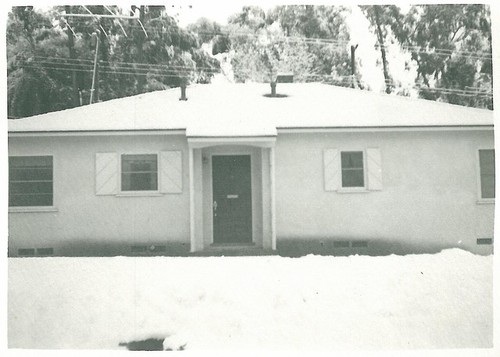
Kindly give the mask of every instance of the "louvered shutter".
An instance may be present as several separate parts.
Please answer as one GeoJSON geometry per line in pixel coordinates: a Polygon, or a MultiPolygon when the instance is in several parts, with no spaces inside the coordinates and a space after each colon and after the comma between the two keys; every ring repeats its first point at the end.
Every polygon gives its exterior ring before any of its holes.
{"type": "Polygon", "coordinates": [[[116,153],[96,153],[96,170],[95,174],[96,184],[96,195],[112,195],[117,194],[118,190],[118,173],[119,175],[118,154],[116,153]]]}
{"type": "Polygon", "coordinates": [[[160,153],[160,191],[163,193],[182,193],[182,151],[164,151],[160,153]]]}
{"type": "Polygon", "coordinates": [[[382,190],[382,173],[381,156],[380,149],[376,148],[366,148],[367,159],[368,181],[368,190],[382,190]]]}
{"type": "Polygon", "coordinates": [[[334,191],[338,190],[340,183],[340,158],[338,149],[324,149],[324,183],[326,191],[334,191]]]}

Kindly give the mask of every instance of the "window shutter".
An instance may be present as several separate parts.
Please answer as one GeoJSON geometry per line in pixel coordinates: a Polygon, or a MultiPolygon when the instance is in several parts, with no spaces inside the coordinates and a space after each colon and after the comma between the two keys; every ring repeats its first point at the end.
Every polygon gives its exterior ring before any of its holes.
{"type": "Polygon", "coordinates": [[[118,153],[96,153],[96,195],[112,195],[117,194],[118,190],[118,153]]]}
{"type": "Polygon", "coordinates": [[[182,151],[164,151],[160,153],[160,168],[161,172],[160,177],[160,184],[161,182],[160,191],[163,193],[182,193],[182,151]]]}
{"type": "Polygon", "coordinates": [[[326,191],[334,191],[338,190],[340,183],[340,158],[338,149],[324,149],[324,182],[326,191]]]}
{"type": "Polygon", "coordinates": [[[382,190],[382,173],[381,158],[380,149],[376,148],[366,148],[367,159],[368,181],[368,190],[382,190]]]}

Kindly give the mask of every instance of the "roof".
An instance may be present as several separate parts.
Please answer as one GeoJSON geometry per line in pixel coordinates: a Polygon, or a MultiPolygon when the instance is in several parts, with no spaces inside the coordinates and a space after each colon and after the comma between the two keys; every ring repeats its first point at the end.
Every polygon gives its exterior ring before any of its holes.
{"type": "Polygon", "coordinates": [[[9,120],[9,133],[25,132],[126,131],[135,130],[185,130],[188,137],[260,136],[275,136],[279,128],[359,128],[489,126],[493,125],[493,111],[424,100],[370,92],[315,83],[278,84],[276,92],[287,96],[270,98],[265,95],[270,93],[270,85],[261,84],[220,84],[194,85],[187,88],[188,101],[179,101],[180,92],[178,88],[142,94],[40,115],[22,119],[9,120]]]}

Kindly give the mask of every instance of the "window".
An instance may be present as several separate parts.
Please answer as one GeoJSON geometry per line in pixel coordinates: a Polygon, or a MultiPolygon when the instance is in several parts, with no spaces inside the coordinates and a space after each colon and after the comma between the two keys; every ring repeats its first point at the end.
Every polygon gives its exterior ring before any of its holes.
{"type": "Polygon", "coordinates": [[[341,154],[342,187],[348,188],[359,187],[364,187],[364,174],[363,151],[342,151],[341,154]]]}
{"type": "Polygon", "coordinates": [[[481,189],[481,199],[495,199],[495,154],[493,148],[488,150],[479,150],[480,181],[481,189]]]}
{"type": "Polygon", "coordinates": [[[53,160],[52,156],[14,156],[9,158],[9,207],[53,206],[53,160]]]}
{"type": "Polygon", "coordinates": [[[158,173],[157,154],[147,154],[145,155],[122,155],[121,170],[122,168],[121,177],[121,191],[158,191],[158,173]]]}

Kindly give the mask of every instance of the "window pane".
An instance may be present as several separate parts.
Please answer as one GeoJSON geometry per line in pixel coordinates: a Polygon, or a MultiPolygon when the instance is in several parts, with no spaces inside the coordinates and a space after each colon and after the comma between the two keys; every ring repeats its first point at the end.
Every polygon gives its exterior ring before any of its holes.
{"type": "Polygon", "coordinates": [[[342,181],[342,187],[364,187],[364,179],[363,156],[363,152],[359,151],[353,152],[347,152],[341,152],[342,181]]]}
{"type": "Polygon", "coordinates": [[[354,169],[349,170],[343,170],[342,173],[342,187],[364,187],[364,177],[363,170],[361,169],[354,169]]]}
{"type": "Polygon", "coordinates": [[[341,152],[341,156],[342,168],[363,168],[363,153],[361,152],[341,152]]]}
{"type": "Polygon", "coordinates": [[[20,167],[16,168],[10,168],[10,179],[15,181],[19,181],[44,180],[52,180],[52,167],[47,168],[43,167],[38,168],[30,167],[20,167]]]}
{"type": "Polygon", "coordinates": [[[122,171],[125,172],[157,172],[157,155],[122,155],[122,171]]]}
{"type": "Polygon", "coordinates": [[[11,194],[9,197],[9,207],[19,207],[40,206],[53,206],[53,197],[52,192],[48,194],[11,194]]]}
{"type": "Polygon", "coordinates": [[[20,167],[52,167],[52,156],[15,156],[13,157],[9,157],[9,166],[13,168],[20,167]]]}
{"type": "Polygon", "coordinates": [[[157,155],[153,154],[146,155],[122,155],[122,191],[155,191],[158,189],[157,174],[157,155]]]}
{"type": "Polygon", "coordinates": [[[9,157],[9,206],[51,206],[53,203],[53,160],[51,156],[27,156],[25,157],[9,157]]]}
{"type": "Polygon", "coordinates": [[[10,182],[10,190],[11,194],[23,194],[21,193],[27,194],[52,193],[52,182],[36,181],[30,182],[10,182]]]}
{"type": "Polygon", "coordinates": [[[481,189],[481,198],[495,198],[495,157],[494,150],[479,150],[480,167],[481,189]]]}
{"type": "Polygon", "coordinates": [[[157,184],[157,177],[156,173],[152,174],[153,173],[122,173],[122,191],[135,191],[156,190],[158,189],[157,184]]]}

